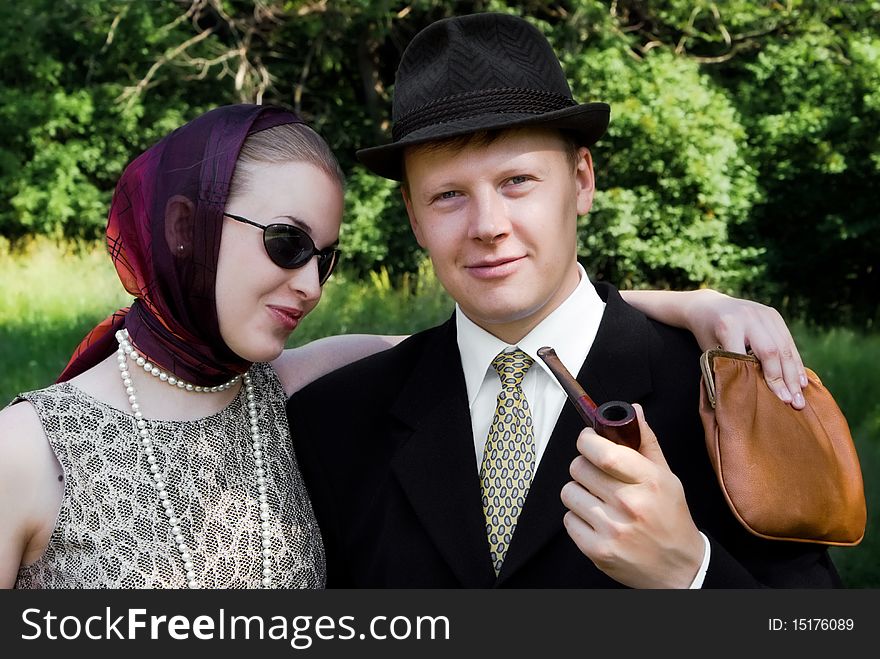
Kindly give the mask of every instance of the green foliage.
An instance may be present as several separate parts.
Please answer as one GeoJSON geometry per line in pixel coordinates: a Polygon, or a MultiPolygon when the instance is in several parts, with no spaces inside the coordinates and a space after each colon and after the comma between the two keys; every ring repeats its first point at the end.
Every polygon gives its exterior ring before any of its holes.
{"type": "Polygon", "coordinates": [[[31,0],[0,4],[0,29],[11,38],[0,51],[0,191],[0,234],[16,241],[35,234],[88,239],[100,236],[113,186],[126,163],[160,136],[213,105],[241,101],[276,103],[296,109],[328,139],[349,176],[347,225],[343,231],[344,268],[355,278],[385,265],[394,283],[417,269],[422,254],[410,236],[405,212],[392,183],[376,180],[357,166],[355,149],[388,141],[391,92],[399,56],[414,34],[433,21],[449,15],[491,10],[524,15],[545,33],[559,53],[578,101],[605,100],[613,105],[610,131],[594,148],[598,188],[593,211],[579,224],[581,257],[591,274],[627,286],[715,287],[759,297],[791,316],[808,316],[817,323],[853,322],[868,327],[880,317],[878,261],[880,226],[873,198],[880,166],[880,15],[876,0],[766,2],[694,0],[537,0],[293,1],[191,3],[174,0],[31,0]]]}
{"type": "Polygon", "coordinates": [[[395,275],[414,271],[423,256],[411,233],[409,221],[400,199],[400,192],[396,183],[373,175],[359,165],[347,180],[345,220],[340,233],[340,241],[343,246],[343,264],[348,271],[359,276],[366,276],[382,266],[395,275]]]}
{"type": "Polygon", "coordinates": [[[771,44],[744,69],[749,76],[737,84],[737,99],[748,127],[750,147],[764,192],[764,201],[754,209],[747,240],[766,247],[769,279],[753,288],[794,314],[808,316],[818,323],[851,322],[870,323],[880,318],[877,292],[880,282],[877,266],[880,253],[880,220],[872,191],[880,177],[880,107],[877,92],[880,75],[880,40],[876,13],[872,24],[856,29],[835,22],[831,17],[804,25],[804,33],[796,39],[771,44]]]}
{"type": "Polygon", "coordinates": [[[628,286],[655,286],[690,287],[698,283],[732,290],[758,270],[755,265],[759,250],[732,245],[728,238],[728,226],[743,221],[757,195],[754,172],[748,167],[741,147],[744,131],[728,98],[705,80],[696,63],[662,51],[649,53],[645,60],[637,63],[615,47],[599,51],[586,50],[565,56],[575,93],[581,98],[606,99],[614,109],[608,134],[596,148],[597,192],[594,210],[582,220],[581,237],[588,266],[597,276],[628,286]]]}
{"type": "MultiPolygon", "coordinates": [[[[93,239],[102,234],[112,188],[125,165],[135,154],[184,121],[199,105],[201,91],[198,84],[183,85],[180,79],[150,88],[150,96],[127,103],[122,100],[126,87],[134,85],[163,47],[188,37],[186,24],[169,30],[161,27],[175,18],[180,8],[173,3],[135,3],[124,1],[80,0],[62,3],[49,0],[34,0],[24,3],[3,3],[0,13],[0,29],[6,35],[16,35],[0,53],[0,186],[10,203],[0,205],[0,233],[15,240],[33,234],[93,239]]],[[[206,98],[205,108],[220,100],[221,95],[206,98]]]]}

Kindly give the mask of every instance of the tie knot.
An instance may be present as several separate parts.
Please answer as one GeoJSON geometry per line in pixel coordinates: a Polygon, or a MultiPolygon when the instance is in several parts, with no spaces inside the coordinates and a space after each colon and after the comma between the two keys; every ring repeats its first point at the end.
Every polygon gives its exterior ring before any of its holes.
{"type": "Polygon", "coordinates": [[[493,368],[498,372],[502,384],[502,388],[507,389],[520,386],[524,376],[535,361],[522,350],[518,349],[511,352],[501,352],[493,359],[492,364],[493,368]]]}

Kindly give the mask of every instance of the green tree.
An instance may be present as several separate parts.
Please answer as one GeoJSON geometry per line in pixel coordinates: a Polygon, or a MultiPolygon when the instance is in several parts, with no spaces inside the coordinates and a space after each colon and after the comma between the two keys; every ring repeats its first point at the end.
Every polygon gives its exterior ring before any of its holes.
{"type": "Polygon", "coordinates": [[[213,105],[241,101],[275,103],[297,110],[326,137],[349,175],[348,220],[343,230],[344,266],[357,278],[384,265],[394,280],[416,271],[420,256],[394,185],[371,176],[356,163],[355,149],[388,140],[391,95],[398,58],[415,33],[433,21],[449,15],[489,10],[523,14],[544,32],[559,53],[578,101],[607,100],[613,107],[609,133],[593,148],[599,185],[594,210],[580,225],[581,255],[593,275],[627,286],[712,286],[759,296],[789,311],[825,322],[849,321],[870,324],[880,313],[877,295],[880,228],[872,196],[878,181],[880,120],[880,7],[875,0],[710,1],[706,0],[413,1],[321,0],[66,0],[33,0],[0,5],[0,29],[15,37],[0,48],[0,184],[0,232],[13,241],[34,233],[93,239],[101,234],[113,185],[128,160],[170,129],[213,105]]]}

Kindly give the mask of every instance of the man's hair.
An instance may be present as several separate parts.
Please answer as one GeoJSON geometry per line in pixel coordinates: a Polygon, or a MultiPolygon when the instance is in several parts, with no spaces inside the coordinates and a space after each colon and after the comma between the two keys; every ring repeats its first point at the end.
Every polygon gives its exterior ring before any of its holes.
{"type": "Polygon", "coordinates": [[[278,164],[292,162],[304,162],[317,167],[339,182],[340,186],[344,188],[345,178],[336,158],[327,144],[314,130],[303,124],[283,124],[254,133],[247,137],[240,151],[234,175],[230,183],[230,192],[241,193],[249,184],[251,172],[247,165],[258,164],[278,164]]]}
{"type": "MultiPolygon", "coordinates": [[[[522,129],[517,127],[482,130],[464,135],[450,137],[413,146],[406,148],[410,152],[420,151],[427,152],[449,149],[455,152],[461,151],[469,146],[486,147],[508,134],[522,129]]],[[[548,128],[548,131],[557,133],[564,142],[566,155],[572,168],[576,167],[578,150],[581,146],[576,133],[560,129],[548,128]]],[[[402,183],[409,194],[409,187],[404,160],[402,167],[402,183]]]]}

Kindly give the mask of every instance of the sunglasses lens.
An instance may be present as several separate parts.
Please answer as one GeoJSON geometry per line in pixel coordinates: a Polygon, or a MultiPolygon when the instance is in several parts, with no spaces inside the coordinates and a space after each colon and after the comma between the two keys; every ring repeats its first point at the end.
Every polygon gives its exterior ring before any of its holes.
{"type": "Polygon", "coordinates": [[[272,261],[280,267],[289,269],[301,267],[311,258],[315,250],[313,241],[306,233],[297,227],[280,224],[273,224],[266,227],[264,233],[264,244],[267,252],[272,261]]]}
{"type": "Polygon", "coordinates": [[[339,251],[334,249],[326,253],[319,255],[318,260],[318,272],[321,285],[325,283],[332,273],[338,261],[339,251]]]}
{"type": "Polygon", "coordinates": [[[322,252],[317,250],[310,236],[300,228],[291,225],[281,224],[272,224],[264,228],[264,243],[266,251],[272,261],[281,268],[294,269],[304,266],[313,256],[318,255],[318,272],[320,283],[324,284],[331,274],[337,263],[339,252],[335,249],[328,249],[322,252]]]}

